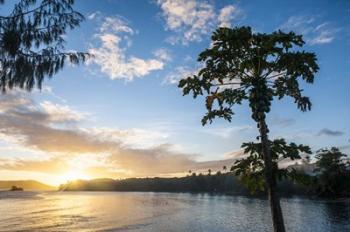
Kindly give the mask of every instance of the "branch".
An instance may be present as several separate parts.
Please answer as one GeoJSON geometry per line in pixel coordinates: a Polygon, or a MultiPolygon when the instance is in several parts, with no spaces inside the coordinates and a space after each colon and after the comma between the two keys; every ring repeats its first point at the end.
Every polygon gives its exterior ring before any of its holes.
{"type": "Polygon", "coordinates": [[[0,20],[4,20],[13,19],[29,14],[41,9],[45,7],[50,4],[50,2],[46,2],[48,3],[43,4],[38,7],[23,13],[11,16],[0,16],[0,20]]]}
{"type": "MultiPolygon", "coordinates": [[[[39,52],[37,52],[29,51],[29,53],[25,53],[21,51],[19,51],[19,54],[22,56],[29,58],[35,58],[42,57],[40,58],[51,57],[67,56],[74,55],[79,55],[82,53],[76,52],[77,53],[71,52],[58,52],[50,54],[43,54],[39,52]]],[[[85,54],[85,53],[83,54],[88,55],[87,53],[85,54]]]]}

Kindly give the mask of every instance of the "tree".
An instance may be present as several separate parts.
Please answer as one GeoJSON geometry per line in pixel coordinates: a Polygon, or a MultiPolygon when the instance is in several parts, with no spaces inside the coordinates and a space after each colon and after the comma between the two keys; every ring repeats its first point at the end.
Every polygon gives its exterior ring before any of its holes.
{"type": "Polygon", "coordinates": [[[223,168],[224,174],[226,172],[227,168],[224,164],[223,168]]]}
{"type": "MultiPolygon", "coordinates": [[[[240,177],[242,182],[247,186],[250,191],[254,193],[257,191],[264,191],[266,185],[264,176],[265,170],[262,147],[261,143],[248,142],[242,145],[245,154],[248,154],[249,156],[245,158],[237,160],[234,165],[231,169],[234,173],[236,175],[240,177]]],[[[272,141],[270,139],[269,144],[270,152],[272,159],[272,165],[273,171],[276,176],[278,180],[286,179],[303,183],[307,180],[304,174],[297,173],[295,169],[287,169],[289,168],[281,169],[278,168],[278,163],[280,160],[287,159],[293,160],[302,159],[301,154],[311,154],[311,151],[309,147],[304,145],[298,145],[294,143],[288,143],[283,139],[276,139],[272,141]]]]}
{"type": "MultiPolygon", "coordinates": [[[[51,77],[59,71],[64,65],[67,60],[73,64],[78,64],[88,58],[89,54],[81,52],[65,52],[65,41],[64,36],[68,29],[73,29],[79,26],[84,19],[83,15],[73,9],[74,0],[44,0],[40,1],[32,0],[21,0],[13,6],[13,10],[6,16],[0,16],[0,86],[3,91],[17,87],[30,91],[35,86],[41,88],[42,82],[45,77],[51,77]]],[[[0,0],[0,4],[4,4],[5,0],[0,0]]]]}
{"type": "Polygon", "coordinates": [[[253,33],[250,27],[239,27],[237,28],[219,28],[212,35],[212,46],[199,54],[198,62],[204,62],[204,67],[195,75],[180,80],[179,85],[185,95],[192,93],[194,98],[200,95],[205,95],[207,112],[202,121],[203,126],[217,117],[230,121],[234,113],[232,107],[237,104],[241,104],[247,100],[251,109],[251,117],[256,123],[259,130],[263,157],[264,161],[266,185],[271,208],[274,230],[280,232],[285,231],[279,199],[276,187],[276,181],[268,139],[269,130],[266,121],[266,115],[270,110],[271,103],[274,97],[280,99],[286,96],[292,97],[300,110],[305,111],[311,109],[311,103],[308,97],[302,95],[303,90],[299,86],[300,78],[308,83],[313,83],[315,74],[319,68],[316,62],[316,54],[299,50],[296,48],[305,45],[301,35],[297,35],[293,32],[285,33],[281,31],[277,31],[270,34],[260,33],[253,33]]]}
{"type": "Polygon", "coordinates": [[[322,149],[317,152],[316,157],[317,160],[316,165],[316,169],[313,171],[318,174],[317,177],[317,191],[319,195],[324,196],[340,196],[344,193],[350,191],[349,186],[350,174],[347,168],[347,164],[344,159],[347,155],[343,153],[336,147],[332,147],[331,149],[322,149]]]}

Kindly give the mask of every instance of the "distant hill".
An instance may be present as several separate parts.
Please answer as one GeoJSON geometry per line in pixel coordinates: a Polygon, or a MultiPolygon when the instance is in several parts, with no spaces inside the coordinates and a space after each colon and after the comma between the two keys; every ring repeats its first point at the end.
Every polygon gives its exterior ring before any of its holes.
{"type": "Polygon", "coordinates": [[[3,190],[7,190],[11,189],[12,186],[15,186],[23,188],[25,191],[28,190],[39,190],[44,191],[53,190],[57,190],[57,188],[52,186],[50,186],[34,180],[10,180],[8,181],[0,181],[0,189],[3,190]]]}

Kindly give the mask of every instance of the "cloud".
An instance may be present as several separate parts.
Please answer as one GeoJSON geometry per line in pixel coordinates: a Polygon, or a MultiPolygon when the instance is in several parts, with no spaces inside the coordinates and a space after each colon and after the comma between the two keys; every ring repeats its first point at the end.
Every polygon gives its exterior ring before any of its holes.
{"type": "MultiPolygon", "coordinates": [[[[224,159],[208,161],[198,161],[199,154],[185,153],[175,149],[175,145],[166,143],[167,135],[157,131],[138,129],[121,130],[110,128],[85,128],[80,125],[81,121],[86,119],[80,116],[80,112],[75,111],[66,105],[60,105],[49,102],[38,103],[29,98],[28,94],[19,92],[15,94],[4,95],[0,96],[0,139],[10,138],[10,142],[31,151],[37,151],[46,156],[13,158],[0,155],[0,171],[8,170],[18,172],[28,172],[55,175],[59,176],[72,170],[78,170],[82,173],[86,173],[93,178],[98,177],[124,178],[129,177],[162,176],[168,176],[183,175],[190,170],[197,172],[204,172],[210,168],[214,171],[221,170],[223,166],[229,167],[238,159],[246,157],[240,150],[226,154],[224,159]],[[64,114],[57,115],[57,109],[63,109],[64,114]],[[73,119],[74,125],[70,125],[73,119]]],[[[223,128],[209,130],[208,133],[226,138],[233,134],[249,128],[241,127],[227,129],[223,128]]]]}
{"type": "Polygon", "coordinates": [[[327,136],[341,136],[345,133],[344,132],[337,130],[332,130],[327,128],[323,128],[325,129],[320,130],[317,135],[320,136],[324,135],[327,136]]]}
{"type": "Polygon", "coordinates": [[[13,171],[23,171],[40,172],[54,174],[61,174],[69,170],[69,166],[67,162],[61,158],[55,157],[49,157],[51,158],[41,160],[33,159],[34,160],[22,159],[1,159],[0,165],[0,169],[3,169],[13,171]]]}
{"type": "Polygon", "coordinates": [[[191,68],[187,66],[177,66],[174,71],[170,73],[164,78],[163,83],[164,84],[170,84],[177,85],[181,79],[191,76],[198,72],[199,69],[197,68],[191,68]]]}
{"type": "Polygon", "coordinates": [[[100,32],[103,33],[109,32],[118,33],[125,33],[133,35],[135,33],[133,29],[131,28],[125,20],[119,17],[105,17],[100,27],[100,32]]]}
{"type": "Polygon", "coordinates": [[[70,169],[89,170],[104,170],[103,175],[108,173],[114,177],[149,176],[163,176],[186,172],[190,169],[194,170],[221,169],[222,165],[229,165],[233,163],[233,159],[213,161],[196,161],[197,155],[179,152],[173,149],[174,145],[165,143],[166,135],[153,131],[147,131],[138,129],[122,130],[107,128],[83,128],[80,124],[83,117],[78,117],[79,113],[66,106],[57,105],[49,102],[37,103],[26,94],[18,93],[10,95],[4,95],[0,97],[0,139],[9,139],[18,146],[47,155],[45,159],[40,158],[30,159],[8,159],[2,160],[0,168],[4,170],[30,171],[48,173],[62,173],[70,169]],[[63,109],[64,114],[57,115],[57,109],[63,109]],[[75,122],[74,126],[67,125],[73,118],[75,122]],[[148,143],[152,139],[160,144],[148,143]]]}
{"type": "Polygon", "coordinates": [[[85,132],[95,136],[105,141],[119,141],[122,145],[134,148],[146,148],[153,147],[161,143],[165,143],[167,138],[169,137],[169,134],[163,131],[152,131],[144,129],[136,128],[126,129],[122,130],[118,130],[104,127],[105,128],[98,128],[84,129],[85,132]]]}
{"type": "Polygon", "coordinates": [[[287,127],[291,126],[291,125],[295,124],[296,120],[292,118],[283,118],[279,116],[276,116],[272,117],[272,124],[277,125],[278,125],[284,128],[287,127]]]}
{"type": "Polygon", "coordinates": [[[126,49],[131,46],[132,42],[130,37],[136,33],[125,20],[119,17],[105,17],[99,28],[99,32],[93,36],[99,41],[98,44],[89,49],[89,53],[95,56],[90,60],[89,64],[96,64],[100,67],[100,71],[108,76],[112,79],[123,79],[128,81],[132,81],[136,78],[142,77],[147,75],[154,71],[163,69],[166,60],[157,57],[152,59],[145,59],[126,54],[126,49]]]}
{"type": "Polygon", "coordinates": [[[221,27],[231,27],[231,23],[234,18],[238,15],[240,11],[233,5],[228,5],[224,7],[220,10],[220,12],[218,18],[220,28],[221,27]]]}
{"type": "Polygon", "coordinates": [[[227,158],[240,159],[245,158],[249,156],[243,152],[245,151],[242,149],[238,149],[240,150],[230,152],[225,154],[224,155],[225,158],[227,158]]]}
{"type": "Polygon", "coordinates": [[[157,0],[157,5],[162,9],[162,15],[165,20],[166,25],[166,29],[175,32],[175,35],[169,37],[168,41],[172,44],[181,43],[186,45],[190,42],[201,41],[203,36],[207,35],[218,25],[230,26],[231,21],[237,16],[238,8],[233,5],[228,5],[221,9],[219,15],[216,13],[214,5],[206,1],[188,0],[157,0]]]}
{"type": "Polygon", "coordinates": [[[250,126],[231,126],[231,127],[213,128],[207,128],[203,130],[206,133],[216,136],[220,137],[223,139],[227,139],[229,138],[236,133],[242,133],[245,131],[250,130],[253,128],[250,126]]]}
{"type": "Polygon", "coordinates": [[[153,52],[154,56],[161,60],[166,61],[171,61],[172,59],[172,57],[169,51],[167,50],[169,49],[164,48],[160,48],[153,52]]]}
{"type": "Polygon", "coordinates": [[[281,29],[285,31],[295,31],[295,32],[303,35],[307,42],[313,45],[324,44],[332,42],[335,38],[339,28],[334,28],[330,23],[326,22],[322,23],[318,23],[315,17],[307,16],[290,16],[287,21],[280,26],[280,30],[281,29]]]}
{"type": "Polygon", "coordinates": [[[69,106],[65,105],[54,104],[54,103],[48,101],[44,101],[44,102],[40,104],[40,106],[46,114],[48,116],[49,116],[51,121],[54,122],[76,122],[81,120],[85,118],[86,114],[85,114],[72,110],[69,106]]]}

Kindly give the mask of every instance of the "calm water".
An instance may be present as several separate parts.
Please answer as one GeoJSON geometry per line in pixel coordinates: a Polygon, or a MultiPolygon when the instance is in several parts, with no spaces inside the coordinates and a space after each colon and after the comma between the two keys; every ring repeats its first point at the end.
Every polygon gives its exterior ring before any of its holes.
{"type": "MultiPolygon", "coordinates": [[[[268,206],[266,201],[261,199],[251,199],[243,197],[221,196],[214,196],[198,194],[158,193],[129,193],[107,192],[61,192],[41,193],[15,192],[0,192],[0,231],[160,231],[164,232],[179,231],[187,231],[191,232],[202,231],[212,232],[217,231],[223,232],[228,231],[246,232],[253,231],[271,231],[270,215],[268,206]]],[[[350,200],[328,201],[315,201],[297,198],[283,199],[282,204],[288,231],[318,232],[341,231],[350,231],[350,200]]]]}

